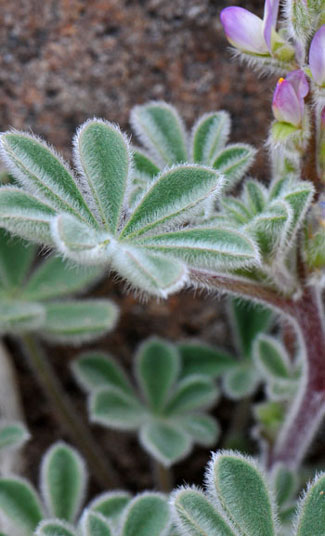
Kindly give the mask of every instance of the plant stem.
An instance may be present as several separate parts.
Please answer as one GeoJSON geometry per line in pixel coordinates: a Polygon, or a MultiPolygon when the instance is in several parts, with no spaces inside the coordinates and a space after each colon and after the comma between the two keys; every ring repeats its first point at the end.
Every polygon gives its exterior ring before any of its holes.
{"type": "Polygon", "coordinates": [[[156,460],[153,460],[153,468],[155,481],[158,488],[161,492],[169,494],[173,487],[173,475],[171,469],[166,467],[156,460]]]}
{"type": "Polygon", "coordinates": [[[314,287],[307,287],[301,299],[293,305],[292,311],[301,345],[305,351],[306,357],[303,374],[303,383],[289,411],[281,432],[274,446],[269,453],[267,463],[269,467],[280,461],[294,468],[301,462],[316,433],[321,420],[325,413],[325,331],[323,306],[321,300],[321,291],[314,287]]]}
{"type": "Polygon", "coordinates": [[[45,353],[41,348],[37,340],[30,334],[21,336],[22,344],[32,369],[45,395],[51,403],[56,419],[66,433],[80,450],[84,456],[91,472],[99,485],[105,489],[119,485],[119,479],[117,473],[98,446],[98,444],[88,428],[83,422],[81,417],[76,412],[68,397],[64,391],[58,378],[45,353]]]}

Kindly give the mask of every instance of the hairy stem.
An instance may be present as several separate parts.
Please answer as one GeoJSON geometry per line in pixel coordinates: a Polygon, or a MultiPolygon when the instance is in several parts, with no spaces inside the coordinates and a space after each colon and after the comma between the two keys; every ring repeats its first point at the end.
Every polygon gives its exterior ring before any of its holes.
{"type": "Polygon", "coordinates": [[[267,463],[270,468],[277,462],[281,461],[292,467],[296,467],[301,462],[317,431],[320,423],[325,413],[325,337],[324,314],[320,291],[316,288],[308,287],[299,301],[292,305],[292,313],[296,326],[301,345],[305,351],[306,359],[304,364],[303,383],[289,411],[281,432],[273,448],[269,453],[267,463]]]}
{"type": "Polygon", "coordinates": [[[153,467],[154,477],[156,485],[161,492],[169,494],[173,488],[173,475],[171,469],[166,467],[156,460],[153,460],[153,467]]]}
{"type": "Polygon", "coordinates": [[[80,415],[78,415],[63,389],[59,380],[45,353],[41,348],[37,340],[31,335],[25,335],[21,337],[24,350],[33,371],[45,395],[51,403],[56,419],[64,431],[71,439],[80,450],[85,458],[91,472],[99,485],[105,489],[111,487],[116,487],[119,483],[119,479],[115,470],[98,446],[98,444],[83,421],[80,415]]]}

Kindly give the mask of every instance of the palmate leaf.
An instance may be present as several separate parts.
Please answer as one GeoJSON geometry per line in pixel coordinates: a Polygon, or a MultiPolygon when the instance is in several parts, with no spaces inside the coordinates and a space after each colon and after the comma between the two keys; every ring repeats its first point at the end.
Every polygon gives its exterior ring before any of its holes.
{"type": "Polygon", "coordinates": [[[218,512],[201,491],[192,488],[185,488],[175,492],[172,498],[172,504],[176,515],[175,518],[177,527],[182,535],[197,536],[235,536],[235,533],[223,515],[218,512]]]}
{"type": "Polygon", "coordinates": [[[162,339],[152,338],[147,340],[140,346],[136,355],[135,367],[137,380],[147,401],[150,408],[154,411],[160,411],[165,405],[170,390],[175,382],[179,372],[180,364],[180,360],[179,355],[175,347],[162,339]]]}
{"type": "Polygon", "coordinates": [[[41,334],[47,338],[60,341],[79,344],[84,341],[88,341],[103,335],[114,328],[116,324],[118,316],[118,310],[114,303],[108,300],[89,300],[80,300],[48,303],[44,304],[46,315],[41,334]]]}
{"type": "Polygon", "coordinates": [[[131,497],[130,493],[123,491],[113,491],[111,492],[106,492],[96,497],[88,506],[89,509],[99,513],[103,515],[113,526],[118,525],[125,509],[128,505],[130,503],[131,497]]]}
{"type": "Polygon", "coordinates": [[[124,278],[135,287],[151,294],[165,298],[171,293],[181,289],[188,282],[188,272],[184,263],[174,259],[165,256],[149,249],[125,245],[121,248],[117,248],[111,260],[112,266],[120,276],[124,278]]]}
{"type": "Polygon", "coordinates": [[[170,421],[156,420],[152,419],[152,420],[143,425],[140,432],[140,441],[145,450],[155,459],[167,467],[179,461],[187,456],[192,446],[192,441],[190,435],[185,432],[178,424],[170,421]]]}
{"type": "Polygon", "coordinates": [[[130,149],[126,138],[117,127],[105,121],[96,119],[84,123],[77,133],[75,140],[75,159],[83,180],[87,185],[91,193],[99,220],[111,233],[115,233],[118,226],[127,186],[130,158],[130,149]]]}
{"type": "Polygon", "coordinates": [[[23,289],[22,295],[25,299],[30,300],[41,301],[59,297],[60,296],[69,295],[83,290],[98,280],[102,274],[102,268],[97,266],[93,267],[76,266],[70,265],[59,257],[53,255],[43,260],[32,273],[23,289]]]}
{"type": "Polygon", "coordinates": [[[15,528],[26,536],[31,536],[39,523],[43,518],[42,507],[38,496],[35,490],[28,482],[23,479],[15,477],[16,478],[0,478],[0,512],[13,524],[15,528]]]}
{"type": "Polygon", "coordinates": [[[232,322],[238,349],[242,356],[249,357],[252,355],[252,347],[255,339],[260,333],[265,331],[270,327],[272,320],[272,313],[270,309],[247,300],[234,298],[229,300],[229,307],[230,319],[232,322]]]}
{"type": "Polygon", "coordinates": [[[55,215],[53,208],[21,189],[10,186],[0,188],[0,225],[9,231],[33,242],[37,242],[51,246],[53,242],[51,234],[50,225],[55,215]]]}
{"type": "Polygon", "coordinates": [[[57,519],[54,520],[45,520],[40,523],[34,533],[33,532],[34,536],[77,536],[77,532],[75,528],[70,524],[64,521],[57,519]]]}
{"type": "Polygon", "coordinates": [[[183,415],[179,418],[178,423],[184,430],[194,441],[200,445],[207,446],[211,446],[215,444],[218,440],[220,433],[220,428],[216,420],[208,415],[201,414],[197,413],[199,414],[183,415]]]}
{"type": "Polygon", "coordinates": [[[124,514],[123,519],[123,525],[121,531],[121,536],[163,536],[167,535],[171,524],[171,517],[169,505],[165,497],[159,493],[149,492],[144,492],[136,497],[131,501],[124,514]]]}
{"type": "Polygon", "coordinates": [[[58,442],[49,449],[42,461],[41,470],[41,485],[42,495],[48,511],[51,516],[70,521],[74,521],[84,499],[87,481],[85,466],[83,460],[76,450],[62,442],[58,442]]]}
{"type": "Polygon", "coordinates": [[[192,129],[192,135],[191,145],[192,155],[192,160],[197,163],[201,163],[207,165],[212,165],[218,152],[224,147],[228,140],[231,125],[230,122],[230,117],[228,113],[224,111],[220,111],[202,115],[192,129]]]}
{"type": "Polygon", "coordinates": [[[324,506],[325,488],[325,477],[323,473],[315,478],[309,486],[299,505],[298,513],[295,524],[295,536],[321,536],[324,534],[325,512],[324,506]]]}
{"type": "Polygon", "coordinates": [[[197,342],[191,343],[182,343],[178,344],[178,349],[180,353],[182,365],[181,372],[181,376],[185,377],[192,374],[199,374],[209,376],[213,378],[217,378],[223,375],[227,371],[238,364],[238,361],[234,357],[222,350],[197,342]]]}
{"type": "Polygon", "coordinates": [[[126,393],[132,392],[132,388],[128,379],[122,369],[111,356],[98,352],[87,352],[79,356],[79,358],[72,363],[72,369],[78,382],[86,391],[91,392],[101,387],[110,386],[118,387],[126,393]]]}
{"type": "Polygon", "coordinates": [[[130,393],[126,393],[121,388],[110,386],[112,387],[103,387],[98,389],[91,394],[89,405],[89,413],[91,421],[113,428],[125,430],[134,430],[140,427],[146,418],[146,413],[145,409],[135,397],[130,393]]]}
{"type": "Polygon", "coordinates": [[[0,139],[1,147],[1,155],[9,169],[17,180],[31,193],[42,199],[55,210],[61,210],[72,214],[87,221],[93,221],[93,216],[85,203],[82,195],[76,183],[67,166],[59,156],[44,142],[26,133],[13,132],[3,134],[0,139]],[[56,179],[60,176],[60,180],[56,179]]]}
{"type": "Polygon", "coordinates": [[[177,414],[198,409],[208,408],[214,403],[216,402],[219,392],[218,388],[210,378],[202,375],[191,375],[193,376],[188,376],[179,382],[174,392],[170,398],[165,409],[166,414],[177,414]]]}
{"type": "Polygon", "coordinates": [[[228,452],[221,452],[216,454],[210,464],[210,468],[208,474],[208,488],[210,492],[230,520],[234,527],[239,527],[243,533],[251,535],[258,534],[265,536],[275,536],[276,532],[276,524],[274,506],[272,498],[266,482],[259,468],[255,464],[253,460],[236,453],[228,452]]]}
{"type": "Polygon", "coordinates": [[[22,423],[18,422],[11,422],[0,420],[0,453],[4,450],[11,449],[15,449],[21,447],[30,437],[30,436],[26,428],[22,423]]]}
{"type": "Polygon", "coordinates": [[[175,108],[163,102],[153,102],[148,104],[134,107],[131,113],[130,120],[132,127],[145,146],[159,161],[163,165],[171,165],[177,163],[185,162],[188,160],[186,142],[185,131],[181,120],[175,108]]]}
{"type": "Polygon", "coordinates": [[[28,275],[35,256],[35,247],[27,242],[10,237],[7,232],[0,228],[0,279],[1,283],[5,288],[10,289],[18,287],[24,283],[28,275]],[[16,262],[18,258],[20,262],[16,262]]]}
{"type": "Polygon", "coordinates": [[[226,188],[231,189],[245,174],[253,162],[256,152],[254,148],[246,144],[238,144],[229,145],[217,154],[213,163],[213,167],[222,173],[226,178],[226,188]]]}
{"type": "Polygon", "coordinates": [[[83,515],[81,519],[80,524],[81,532],[83,536],[112,536],[112,531],[108,522],[106,518],[101,514],[97,512],[91,511],[86,510],[83,515]]]}
{"type": "Polygon", "coordinates": [[[190,211],[202,203],[208,198],[219,194],[223,186],[223,178],[219,173],[211,169],[200,166],[190,165],[181,165],[175,167],[161,175],[155,182],[145,195],[131,216],[121,233],[120,238],[129,238],[135,235],[140,235],[150,230],[160,228],[164,226],[179,222],[189,217],[190,211]]]}
{"type": "Polygon", "coordinates": [[[0,333],[21,333],[41,328],[44,324],[46,312],[42,304],[36,303],[31,303],[15,300],[9,301],[2,300],[0,303],[0,333]]]}
{"type": "Polygon", "coordinates": [[[207,227],[205,228],[192,228],[174,232],[168,232],[154,236],[142,237],[140,242],[139,238],[135,243],[154,251],[168,255],[171,257],[182,260],[188,265],[194,268],[199,268],[208,269],[214,271],[225,269],[232,269],[259,264],[260,259],[258,250],[256,244],[252,238],[235,230],[229,229],[207,227]]]}

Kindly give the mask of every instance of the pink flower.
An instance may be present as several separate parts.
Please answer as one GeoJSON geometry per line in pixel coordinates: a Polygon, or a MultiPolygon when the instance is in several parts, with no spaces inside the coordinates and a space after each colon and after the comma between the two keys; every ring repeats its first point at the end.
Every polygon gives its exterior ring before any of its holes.
{"type": "Polygon", "coordinates": [[[275,28],[279,6],[279,0],[265,0],[263,20],[244,8],[238,7],[230,7],[223,9],[220,16],[227,39],[232,45],[244,52],[266,55],[270,53],[272,49],[272,33],[275,28]]]}
{"type": "Polygon", "coordinates": [[[312,73],[313,78],[317,84],[321,86],[325,84],[325,25],[322,25],[320,29],[317,31],[312,40],[309,51],[309,63],[310,69],[312,73]]]}
{"type": "Polygon", "coordinates": [[[308,83],[303,71],[298,70],[292,72],[287,75],[286,79],[280,78],[278,82],[274,93],[272,105],[273,114],[278,121],[288,123],[296,127],[300,126],[303,118],[304,110],[304,99],[308,93],[309,89],[308,83]]]}

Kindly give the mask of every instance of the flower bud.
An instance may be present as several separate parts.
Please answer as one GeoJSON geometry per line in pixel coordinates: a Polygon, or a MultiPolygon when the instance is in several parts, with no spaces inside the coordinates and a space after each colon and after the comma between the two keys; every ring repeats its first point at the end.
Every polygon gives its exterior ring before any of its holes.
{"type": "Polygon", "coordinates": [[[304,113],[304,98],[308,93],[309,89],[307,80],[304,74],[301,70],[290,72],[286,78],[280,78],[278,82],[274,93],[272,105],[273,113],[277,121],[289,124],[299,128],[301,125],[304,113]]]}

